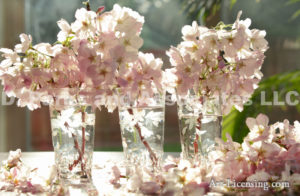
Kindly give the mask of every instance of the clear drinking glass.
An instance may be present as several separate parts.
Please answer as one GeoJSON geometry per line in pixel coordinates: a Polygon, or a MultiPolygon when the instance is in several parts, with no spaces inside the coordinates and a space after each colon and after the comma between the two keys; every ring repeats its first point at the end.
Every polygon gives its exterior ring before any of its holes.
{"type": "Polygon", "coordinates": [[[182,154],[183,158],[193,160],[191,159],[199,158],[199,156],[204,156],[211,151],[214,150],[215,142],[216,137],[221,138],[222,126],[221,99],[219,96],[213,97],[209,97],[196,95],[193,90],[191,90],[184,96],[177,95],[178,114],[179,120],[180,137],[181,141],[182,154]]]}
{"type": "Polygon", "coordinates": [[[120,125],[121,129],[122,142],[127,168],[127,172],[130,171],[130,167],[134,167],[137,165],[142,165],[154,169],[160,168],[163,155],[164,131],[165,105],[165,93],[156,92],[150,93],[144,91],[137,97],[133,97],[128,93],[122,93],[118,92],[119,99],[119,105],[118,103],[120,125]]]}
{"type": "Polygon", "coordinates": [[[62,105],[50,105],[50,112],[52,132],[52,138],[55,155],[55,162],[57,167],[59,179],[68,180],[74,182],[91,179],[91,172],[93,156],[94,144],[95,113],[91,106],[72,100],[68,104],[62,105]]]}

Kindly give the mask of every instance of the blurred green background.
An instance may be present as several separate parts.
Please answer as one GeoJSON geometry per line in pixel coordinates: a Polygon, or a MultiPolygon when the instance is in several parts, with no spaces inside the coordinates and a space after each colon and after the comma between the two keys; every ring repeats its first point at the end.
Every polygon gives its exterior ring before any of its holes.
{"type": "MultiPolygon", "coordinates": [[[[267,52],[265,61],[262,70],[265,76],[259,87],[252,97],[253,104],[245,107],[243,112],[232,111],[229,115],[224,117],[223,131],[231,134],[236,141],[241,141],[248,131],[245,123],[246,117],[254,117],[261,112],[268,115],[272,123],[286,119],[291,121],[300,120],[299,104],[295,106],[287,106],[286,101],[287,92],[294,91],[300,92],[300,65],[299,61],[300,53],[300,0],[90,0],[92,9],[96,10],[99,6],[105,6],[106,10],[111,10],[115,3],[132,8],[145,17],[145,24],[141,35],[144,40],[143,52],[151,52],[164,60],[164,68],[171,67],[165,52],[171,45],[176,46],[181,40],[181,30],[182,26],[190,24],[195,20],[200,24],[212,27],[222,20],[226,23],[233,23],[239,10],[243,11],[242,19],[251,18],[252,22],[251,28],[266,29],[270,48],[267,52]],[[274,91],[278,92],[279,101],[284,101],[284,106],[261,106],[262,92],[264,92],[266,101],[274,101],[274,91]]],[[[81,0],[0,0],[0,47],[7,47],[12,48],[19,40],[18,35],[23,32],[31,34],[35,43],[42,42],[49,42],[54,43],[59,30],[56,24],[57,20],[64,18],[70,22],[74,21],[75,10],[83,6],[81,0]]],[[[0,106],[0,151],[6,151],[11,149],[20,148],[24,151],[31,151],[52,150],[50,125],[48,108],[44,107],[31,113],[25,108],[19,108],[15,106],[0,106]]],[[[104,109],[97,112],[95,145],[97,150],[118,151],[122,150],[117,110],[111,114],[104,109]]],[[[177,110],[176,105],[166,107],[165,146],[165,151],[180,151],[177,110]]],[[[300,96],[292,96],[293,100],[300,100],[300,96]]],[[[1,100],[5,98],[2,94],[1,100]]]]}

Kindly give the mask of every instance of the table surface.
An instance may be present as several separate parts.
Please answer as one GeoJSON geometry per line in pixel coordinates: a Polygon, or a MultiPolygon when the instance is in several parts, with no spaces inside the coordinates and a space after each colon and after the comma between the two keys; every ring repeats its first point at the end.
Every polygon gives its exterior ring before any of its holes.
{"type": "MultiPolygon", "coordinates": [[[[26,163],[31,165],[36,163],[39,166],[43,163],[50,165],[54,164],[54,152],[22,152],[22,160],[26,163]]],[[[101,162],[109,160],[120,161],[122,161],[124,157],[123,152],[94,152],[93,157],[94,164],[97,164],[97,162],[101,162]]],[[[0,153],[0,161],[6,160],[8,156],[8,153],[0,153]]]]}
{"type": "MultiPolygon", "coordinates": [[[[93,169],[92,173],[93,177],[93,182],[92,186],[98,191],[99,195],[124,195],[124,193],[119,190],[113,188],[113,186],[109,183],[110,177],[111,168],[115,165],[119,165],[123,163],[124,157],[123,152],[94,152],[93,159],[93,169]]],[[[50,167],[54,164],[54,152],[22,152],[22,162],[31,168],[38,168],[40,175],[44,172],[49,172],[50,167]]],[[[84,189],[69,189],[70,195],[87,195],[84,189]]],[[[8,153],[0,153],[0,163],[8,158],[8,153]]],[[[165,158],[170,155],[174,157],[178,157],[180,153],[171,153],[169,152],[164,155],[165,158]]],[[[15,193],[8,193],[0,192],[0,196],[12,196],[17,194],[15,193]]],[[[128,195],[135,195],[133,194],[125,194],[128,195]]]]}

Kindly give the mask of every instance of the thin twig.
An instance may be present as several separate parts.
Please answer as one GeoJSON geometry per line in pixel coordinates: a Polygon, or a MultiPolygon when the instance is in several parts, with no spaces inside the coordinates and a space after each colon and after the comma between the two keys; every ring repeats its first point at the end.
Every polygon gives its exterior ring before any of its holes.
{"type": "MultiPolygon", "coordinates": [[[[76,167],[80,162],[81,164],[81,171],[83,176],[86,175],[85,167],[85,163],[83,161],[84,155],[85,141],[85,127],[83,130],[83,134],[82,139],[84,139],[82,142],[82,146],[81,150],[76,136],[73,132],[72,135],[74,142],[74,147],[77,151],[79,155],[77,159],[73,161],[73,163],[69,165],[69,170],[72,171],[74,167],[76,167]]],[[[69,129],[69,126],[67,122],[65,122],[64,126],[68,129],[69,129]]]]}
{"type": "Polygon", "coordinates": [[[73,163],[69,165],[69,170],[72,171],[75,166],[77,166],[79,162],[82,162],[82,153],[79,146],[78,141],[74,133],[72,133],[72,136],[74,140],[74,147],[78,152],[79,155],[77,159],[76,160],[75,159],[73,163]]]}
{"type": "Polygon", "coordinates": [[[82,3],[86,6],[86,8],[89,12],[91,10],[90,5],[90,4],[89,0],[86,1],[82,3]]]}
{"type": "Polygon", "coordinates": [[[84,126],[85,120],[85,111],[82,109],[81,113],[82,117],[82,150],[81,148],[82,156],[81,166],[82,172],[86,173],[84,172],[85,170],[85,166],[83,161],[85,152],[85,141],[86,143],[85,138],[85,124],[84,126]]]}
{"type": "Polygon", "coordinates": [[[32,50],[33,50],[42,55],[46,56],[50,58],[54,58],[54,56],[44,53],[32,47],[28,48],[32,50]]]}
{"type": "Polygon", "coordinates": [[[197,155],[198,154],[198,150],[199,146],[198,145],[198,141],[199,137],[197,133],[196,132],[196,137],[193,143],[194,147],[194,154],[197,155]]]}
{"type": "MultiPolygon", "coordinates": [[[[199,144],[198,146],[199,135],[197,134],[197,130],[195,134],[196,135],[195,139],[193,143],[194,147],[194,152],[195,156],[197,156],[199,151],[199,144]]],[[[200,113],[197,119],[196,125],[196,129],[201,130],[202,126],[202,122],[201,121],[203,117],[203,115],[204,114],[200,113]]],[[[204,105],[203,104],[203,97],[200,97],[199,100],[200,104],[204,105]]]]}
{"type": "MultiPolygon", "coordinates": [[[[150,157],[151,160],[154,166],[157,166],[158,162],[158,159],[156,155],[152,149],[151,148],[149,144],[145,139],[141,132],[141,128],[137,122],[134,127],[135,127],[139,135],[141,141],[149,153],[150,157]]],[[[128,109],[129,114],[132,115],[133,115],[133,111],[132,109],[128,109]]]]}
{"type": "Polygon", "coordinates": [[[150,155],[150,159],[152,160],[154,166],[156,166],[158,162],[158,160],[155,154],[151,148],[149,144],[142,135],[140,125],[139,127],[138,122],[135,126],[135,127],[137,130],[139,134],[141,140],[145,147],[148,151],[150,155]]]}

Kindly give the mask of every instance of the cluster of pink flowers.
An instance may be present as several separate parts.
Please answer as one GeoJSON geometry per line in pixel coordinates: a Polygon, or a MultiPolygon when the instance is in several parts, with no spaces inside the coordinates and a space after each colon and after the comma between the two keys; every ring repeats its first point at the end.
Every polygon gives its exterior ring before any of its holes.
{"type": "Polygon", "coordinates": [[[15,151],[10,151],[8,159],[2,163],[2,167],[0,169],[0,190],[10,191],[14,191],[16,194],[19,193],[31,193],[35,194],[44,192],[46,191],[45,186],[46,182],[44,179],[44,184],[41,180],[41,178],[36,175],[36,170],[38,169],[33,169],[24,165],[21,160],[21,150],[19,149],[15,151]]]}
{"type": "Polygon", "coordinates": [[[0,168],[0,192],[4,191],[6,194],[10,194],[7,192],[12,192],[16,195],[24,195],[22,194],[35,195],[68,195],[68,191],[63,184],[58,183],[57,174],[57,167],[48,165],[48,170],[46,171],[39,168],[33,168],[23,162],[21,150],[17,149],[16,151],[10,151],[7,160],[3,161],[0,168]]]}
{"type": "MultiPolygon", "coordinates": [[[[300,186],[300,123],[296,120],[292,126],[288,120],[276,123],[272,125],[268,125],[269,121],[268,117],[260,113],[255,120],[255,118],[248,118],[246,122],[250,130],[249,134],[244,139],[242,144],[237,143],[232,141],[231,137],[227,134],[227,141],[225,142],[218,138],[218,146],[216,150],[210,154],[210,159],[211,167],[209,168],[210,174],[207,174],[216,180],[229,179],[237,182],[242,181],[247,181],[251,182],[255,181],[266,182],[275,182],[273,181],[289,182],[290,186],[300,186]]],[[[275,191],[281,191],[286,187],[277,187],[275,191]]],[[[251,191],[263,191],[260,189],[250,188],[251,191]]]]}
{"type": "MultiPolygon", "coordinates": [[[[254,118],[248,118],[246,122],[250,131],[241,144],[233,141],[228,134],[226,143],[222,139],[217,139],[218,144],[215,151],[210,152],[207,158],[193,162],[186,160],[169,157],[161,171],[157,172],[153,172],[144,167],[136,166],[134,172],[129,176],[122,175],[123,169],[113,165],[111,173],[112,177],[108,183],[113,184],[116,190],[120,190],[123,192],[150,194],[183,195],[204,195],[208,193],[215,194],[225,193],[247,195],[263,195],[269,193],[284,195],[296,195],[300,193],[300,124],[297,120],[293,125],[287,120],[270,125],[268,116],[261,114],[254,118]],[[246,187],[238,187],[237,184],[243,183],[246,187]]],[[[53,184],[55,187],[55,169],[49,173],[48,177],[41,177],[35,172],[39,169],[33,169],[25,165],[21,160],[21,150],[14,151],[16,152],[11,152],[7,160],[3,162],[0,172],[0,190],[27,192],[35,193],[49,191],[53,184]]],[[[59,191],[59,186],[54,190],[59,191]]]]}
{"type": "MultiPolygon", "coordinates": [[[[235,194],[240,193],[244,195],[263,195],[269,192],[274,192],[286,195],[293,193],[300,193],[300,124],[297,120],[292,126],[288,120],[270,125],[268,125],[269,120],[267,116],[261,114],[254,118],[248,118],[246,122],[250,130],[249,134],[245,137],[242,144],[234,142],[228,134],[226,143],[222,139],[217,139],[218,144],[215,151],[210,152],[208,157],[193,163],[187,160],[171,158],[167,159],[162,172],[154,174],[140,167],[136,167],[136,171],[129,179],[123,188],[126,190],[140,192],[147,194],[158,194],[185,195],[204,195],[209,192],[222,193],[231,193],[235,194]],[[237,184],[243,182],[246,187],[238,187],[237,184]],[[277,182],[276,186],[271,184],[277,182]]],[[[117,167],[113,167],[113,178],[111,181],[115,186],[120,183],[121,172],[117,167]]]]}
{"type": "Polygon", "coordinates": [[[145,91],[149,93],[148,96],[157,91],[162,92],[164,91],[163,82],[164,71],[162,71],[162,67],[163,63],[161,59],[155,57],[150,53],[146,53],[139,52],[138,56],[138,60],[129,66],[125,73],[118,78],[118,83],[120,87],[122,92],[129,92],[133,98],[137,96],[141,96],[141,93],[145,91]]]}
{"type": "Polygon", "coordinates": [[[58,40],[53,46],[47,43],[43,43],[33,46],[31,35],[20,34],[21,40],[21,44],[16,45],[15,50],[7,49],[0,49],[5,59],[1,62],[0,71],[0,78],[4,86],[4,90],[8,96],[13,96],[19,98],[18,103],[19,106],[28,106],[29,109],[35,109],[40,107],[40,102],[52,103],[57,99],[61,97],[76,96],[80,96],[84,98],[85,102],[98,107],[104,104],[111,112],[116,106],[116,102],[112,100],[114,88],[123,88],[136,94],[139,88],[149,88],[157,85],[157,88],[161,89],[162,72],[161,71],[162,62],[158,59],[154,59],[153,55],[147,54],[139,53],[139,49],[143,45],[143,41],[140,35],[144,21],[144,18],[134,11],[128,8],[123,8],[116,4],[110,12],[103,12],[104,8],[100,7],[96,12],[82,8],[77,10],[75,16],[76,20],[71,24],[63,19],[57,22],[60,29],[58,36],[58,40]]]}
{"type": "Polygon", "coordinates": [[[260,70],[264,60],[264,53],[268,48],[268,42],[264,39],[266,32],[255,29],[250,30],[251,19],[240,20],[241,11],[233,25],[226,25],[222,22],[212,29],[200,26],[195,22],[190,26],[185,26],[182,28],[183,40],[177,47],[172,47],[167,53],[170,58],[171,65],[175,67],[167,70],[168,75],[173,75],[170,82],[175,89],[178,95],[186,95],[191,88],[200,96],[211,96],[222,95],[226,102],[223,109],[225,114],[229,112],[234,105],[237,109],[242,110],[244,103],[250,98],[263,75],[260,70]],[[234,96],[239,96],[239,100],[233,100],[234,96]]]}
{"type": "Polygon", "coordinates": [[[6,59],[1,62],[0,71],[0,78],[4,87],[4,90],[8,96],[13,96],[19,98],[18,105],[23,107],[27,105],[30,109],[34,109],[40,106],[40,101],[45,101],[49,98],[48,95],[47,90],[50,86],[53,80],[52,73],[49,68],[50,64],[51,56],[56,53],[56,48],[51,46],[50,44],[44,44],[44,43],[32,46],[32,37],[24,34],[20,35],[21,40],[21,44],[16,45],[14,50],[2,48],[0,50],[3,54],[2,56],[6,59]]]}

